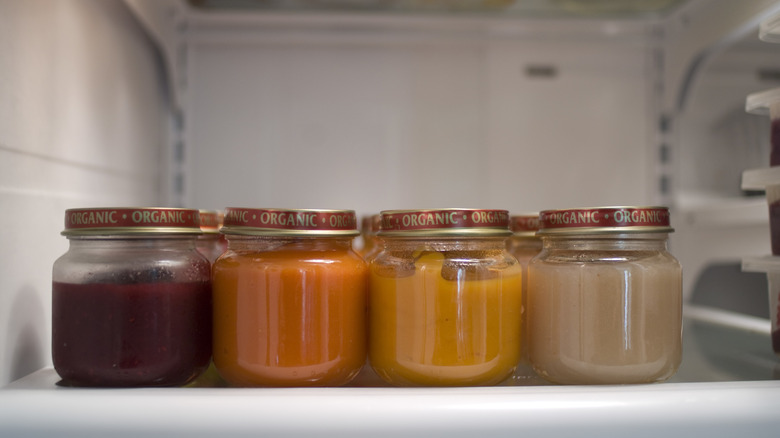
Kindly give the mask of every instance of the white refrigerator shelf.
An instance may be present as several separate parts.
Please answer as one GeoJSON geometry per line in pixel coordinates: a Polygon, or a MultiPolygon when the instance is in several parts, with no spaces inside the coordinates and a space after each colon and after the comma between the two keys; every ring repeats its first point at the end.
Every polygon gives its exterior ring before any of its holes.
{"type": "Polygon", "coordinates": [[[760,168],[744,170],[742,174],[741,187],[744,190],[756,190],[761,191],[765,190],[767,186],[780,184],[780,166],[773,167],[760,168]]]}
{"type": "Polygon", "coordinates": [[[117,437],[285,436],[350,437],[420,436],[475,437],[529,436],[626,437],[688,436],[705,433],[708,438],[729,436],[776,437],[780,432],[780,364],[771,349],[768,321],[710,309],[690,307],[686,309],[683,362],[677,375],[669,382],[659,384],[611,386],[556,386],[550,385],[459,388],[398,388],[374,387],[316,388],[195,388],[85,389],[57,386],[58,377],[53,369],[43,369],[0,389],[0,436],[117,437]]]}

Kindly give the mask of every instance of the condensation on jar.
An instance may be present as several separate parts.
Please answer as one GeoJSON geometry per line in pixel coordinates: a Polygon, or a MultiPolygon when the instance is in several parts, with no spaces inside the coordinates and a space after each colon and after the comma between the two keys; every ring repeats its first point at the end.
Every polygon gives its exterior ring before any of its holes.
{"type": "Polygon", "coordinates": [[[371,260],[369,280],[369,362],[376,373],[388,383],[401,386],[456,386],[497,384],[511,375],[519,361],[521,345],[521,267],[506,250],[505,241],[510,232],[508,228],[509,216],[505,210],[438,209],[434,210],[382,211],[379,235],[383,240],[383,250],[371,260]]]}
{"type": "Polygon", "coordinates": [[[543,251],[529,264],[528,304],[531,363],[538,374],[549,381],[566,384],[615,384],[659,382],[670,378],[676,371],[681,360],[682,314],[682,272],[680,264],[667,250],[668,233],[672,232],[668,209],[664,207],[603,207],[595,208],[544,211],[540,215],[540,235],[543,241],[543,251]]]}
{"type": "Polygon", "coordinates": [[[53,264],[52,307],[52,353],[54,367],[66,385],[116,387],[184,385],[206,370],[211,356],[211,325],[212,317],[209,263],[196,249],[196,239],[200,232],[198,210],[163,208],[100,208],[66,210],[63,233],[69,240],[69,250],[53,264]]]}
{"type": "Polygon", "coordinates": [[[366,263],[352,248],[352,240],[358,235],[355,213],[350,210],[308,210],[227,208],[222,231],[228,238],[228,250],[218,258],[213,267],[214,311],[214,364],[223,379],[233,386],[337,386],[346,384],[356,376],[364,364],[366,356],[366,263]]]}

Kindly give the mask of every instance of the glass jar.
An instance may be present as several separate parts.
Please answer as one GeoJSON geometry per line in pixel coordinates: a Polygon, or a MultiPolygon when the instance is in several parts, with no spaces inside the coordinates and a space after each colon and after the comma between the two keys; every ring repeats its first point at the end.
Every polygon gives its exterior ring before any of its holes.
{"type": "Polygon", "coordinates": [[[72,209],[66,211],[64,235],[69,239],[69,250],[53,264],[52,309],[52,351],[54,368],[66,384],[77,386],[107,386],[111,387],[183,385],[198,376],[208,365],[211,354],[211,291],[208,261],[196,251],[196,239],[200,232],[198,210],[157,208],[109,208],[105,209],[72,209]]]}
{"type": "Polygon", "coordinates": [[[616,384],[656,382],[666,380],[675,373],[681,360],[682,310],[681,264],[666,250],[668,233],[673,231],[669,225],[669,213],[666,207],[604,207],[598,208],[544,211],[540,216],[540,233],[543,241],[543,251],[529,264],[528,304],[531,364],[540,376],[552,382],[568,384],[616,384]]]}
{"type": "Polygon", "coordinates": [[[368,262],[377,254],[381,251],[382,248],[381,241],[377,234],[379,230],[380,220],[380,214],[374,214],[376,215],[367,216],[363,218],[361,226],[361,234],[363,238],[363,247],[361,251],[361,256],[368,262]]]}
{"type": "MultiPolygon", "coordinates": [[[[768,116],[771,125],[768,133],[770,150],[769,161],[769,166],[780,166],[780,88],[775,88],[747,95],[745,109],[748,113],[760,115],[768,116]]],[[[749,143],[747,146],[755,146],[749,143]]]]}
{"type": "Polygon", "coordinates": [[[227,241],[224,235],[219,232],[223,221],[223,216],[220,212],[211,210],[199,210],[200,220],[202,234],[198,237],[197,244],[198,251],[212,263],[227,249],[227,241]]]}
{"type": "MultiPolygon", "coordinates": [[[[528,266],[528,262],[540,252],[542,247],[542,242],[540,237],[535,234],[539,228],[539,213],[515,215],[510,217],[510,228],[512,235],[506,240],[507,249],[518,261],[524,269],[524,274],[528,266]]],[[[526,284],[525,277],[523,283],[526,284]]]]}
{"type": "Polygon", "coordinates": [[[213,269],[214,297],[214,362],[219,373],[229,384],[239,386],[339,386],[347,383],[355,377],[365,362],[366,352],[366,263],[352,248],[352,239],[358,234],[355,213],[347,210],[297,210],[228,208],[222,232],[228,237],[228,250],[215,261],[213,269]]]}
{"type": "MultiPolygon", "coordinates": [[[[531,259],[540,253],[542,246],[541,237],[535,235],[539,228],[539,213],[530,213],[528,214],[514,215],[510,217],[510,229],[513,233],[507,240],[507,249],[518,261],[522,270],[522,290],[527,292],[528,266],[531,259]]],[[[520,364],[512,379],[514,384],[531,384],[533,380],[539,380],[535,373],[531,368],[528,358],[528,347],[529,343],[527,325],[527,293],[523,293],[522,300],[522,327],[521,331],[522,341],[521,357],[520,364]]]]}
{"type": "Polygon", "coordinates": [[[453,386],[497,384],[511,375],[519,361],[521,345],[521,269],[517,261],[506,251],[505,240],[510,233],[508,213],[504,210],[439,209],[435,210],[385,211],[381,213],[380,235],[385,247],[370,263],[369,288],[369,362],[377,374],[389,384],[404,386],[453,386]]]}

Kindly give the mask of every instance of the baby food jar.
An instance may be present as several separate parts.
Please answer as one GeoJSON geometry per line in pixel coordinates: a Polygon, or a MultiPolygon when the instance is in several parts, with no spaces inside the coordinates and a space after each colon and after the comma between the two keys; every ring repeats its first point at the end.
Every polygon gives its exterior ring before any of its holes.
{"type": "Polygon", "coordinates": [[[431,210],[385,211],[381,213],[380,235],[385,247],[370,263],[369,298],[369,362],[377,374],[388,383],[401,386],[456,386],[497,384],[511,375],[519,361],[521,344],[521,269],[519,263],[506,251],[505,240],[510,233],[508,212],[504,210],[439,209],[431,210]]]}
{"type": "Polygon", "coordinates": [[[759,92],[747,95],[745,108],[747,112],[752,114],[768,116],[771,124],[769,135],[770,153],[769,162],[770,166],[780,166],[780,87],[759,92]]]}
{"type": "Polygon", "coordinates": [[[198,210],[159,208],[68,209],[65,214],[65,230],[61,233],[69,239],[69,250],[54,262],[53,270],[52,305],[52,350],[54,367],[66,384],[78,386],[108,386],[113,387],[182,385],[197,377],[208,365],[211,354],[211,291],[208,261],[196,251],[196,238],[200,234],[198,210]]]}
{"type": "MultiPolygon", "coordinates": [[[[748,95],[746,102],[746,111],[753,114],[769,116],[771,125],[769,135],[770,152],[769,163],[771,167],[780,166],[780,87],[748,95]]],[[[768,205],[771,250],[773,255],[780,255],[780,184],[767,184],[766,189],[766,197],[768,205]]]]}
{"type": "Polygon", "coordinates": [[[356,376],[366,360],[366,263],[352,248],[352,240],[358,234],[355,213],[348,210],[307,210],[227,208],[222,231],[228,238],[228,250],[215,261],[213,269],[214,299],[214,362],[219,373],[229,384],[239,386],[336,386],[346,384],[356,376]]]}
{"type": "Polygon", "coordinates": [[[510,229],[513,233],[506,241],[508,250],[522,265],[527,267],[529,261],[539,253],[542,247],[541,238],[536,234],[539,229],[539,213],[528,213],[530,214],[514,215],[510,217],[510,229]]]}
{"type": "Polygon", "coordinates": [[[528,214],[514,215],[510,217],[510,227],[512,234],[506,241],[508,250],[518,261],[522,269],[522,288],[524,292],[522,298],[522,327],[521,331],[522,343],[520,366],[512,378],[514,384],[530,384],[530,379],[538,379],[530,366],[528,359],[527,301],[527,279],[528,265],[531,259],[540,253],[542,246],[541,238],[536,233],[539,228],[539,213],[528,214]]]}
{"type": "Polygon", "coordinates": [[[380,218],[379,214],[363,217],[361,227],[361,234],[363,238],[363,247],[361,251],[361,255],[368,263],[382,248],[381,242],[377,234],[379,230],[380,218]]]}
{"type": "Polygon", "coordinates": [[[528,303],[530,360],[538,375],[552,382],[568,384],[616,384],[656,382],[666,380],[675,373],[681,360],[682,308],[682,273],[680,263],[666,250],[668,233],[671,232],[668,209],[664,207],[604,207],[595,208],[543,211],[540,216],[540,233],[543,241],[543,251],[529,264],[528,303]]]}
{"type": "Polygon", "coordinates": [[[227,244],[226,238],[219,232],[222,225],[223,217],[220,212],[211,210],[200,210],[200,219],[202,234],[198,237],[197,244],[198,251],[212,263],[226,250],[227,244]]]}

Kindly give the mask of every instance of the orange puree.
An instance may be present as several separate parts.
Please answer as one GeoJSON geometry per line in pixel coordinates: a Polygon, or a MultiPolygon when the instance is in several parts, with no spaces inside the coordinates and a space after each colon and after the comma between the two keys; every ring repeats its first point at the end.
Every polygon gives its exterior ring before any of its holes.
{"type": "Polygon", "coordinates": [[[383,274],[383,267],[373,263],[370,275],[369,319],[370,323],[370,363],[380,377],[395,385],[487,385],[499,383],[512,373],[520,358],[521,320],[521,267],[515,263],[505,269],[477,275],[466,267],[454,268],[444,266],[444,256],[439,252],[425,253],[414,262],[414,271],[383,274]],[[450,270],[446,279],[443,275],[443,267],[450,270]]]}
{"type": "Polygon", "coordinates": [[[288,244],[270,251],[244,250],[229,250],[215,262],[213,269],[214,313],[214,362],[221,376],[230,384],[246,386],[335,386],[347,383],[357,374],[365,362],[366,350],[366,265],[359,256],[350,249],[348,243],[331,243],[319,239],[288,244]]]}

